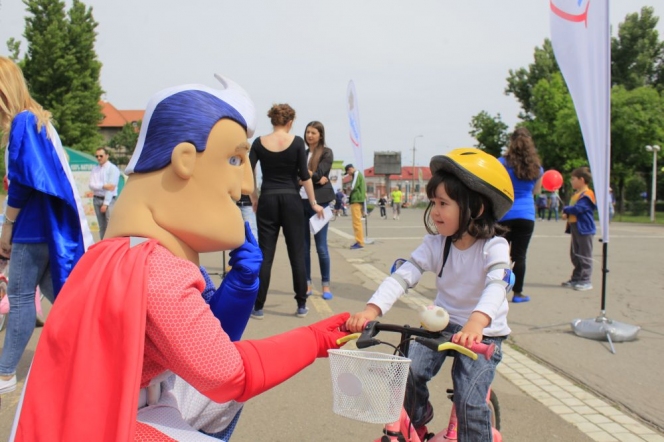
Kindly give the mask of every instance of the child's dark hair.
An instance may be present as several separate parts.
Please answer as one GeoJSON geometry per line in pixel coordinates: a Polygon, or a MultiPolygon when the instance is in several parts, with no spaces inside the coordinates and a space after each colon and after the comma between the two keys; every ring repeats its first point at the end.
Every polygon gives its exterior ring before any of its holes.
{"type": "MultiPolygon", "coordinates": [[[[467,232],[472,236],[478,239],[487,239],[497,236],[501,236],[508,232],[506,228],[498,224],[493,214],[493,209],[491,200],[485,196],[470,189],[455,175],[438,170],[433,175],[426,186],[426,192],[429,199],[435,198],[436,189],[443,183],[446,192],[459,206],[460,211],[459,220],[459,230],[451,236],[452,241],[457,241],[467,232]]],[[[424,222],[427,232],[434,235],[439,234],[430,219],[433,202],[430,202],[424,214],[424,222]]]]}
{"type": "Polygon", "coordinates": [[[578,178],[582,178],[585,182],[586,185],[590,185],[592,181],[592,176],[590,171],[588,167],[580,167],[578,168],[573,170],[571,174],[574,177],[578,178]]]}

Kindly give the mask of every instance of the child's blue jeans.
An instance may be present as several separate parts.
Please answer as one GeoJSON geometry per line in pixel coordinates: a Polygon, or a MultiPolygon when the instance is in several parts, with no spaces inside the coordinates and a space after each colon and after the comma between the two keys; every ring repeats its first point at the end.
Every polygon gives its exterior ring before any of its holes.
{"type": "MultiPolygon", "coordinates": [[[[486,402],[488,391],[494,378],[496,368],[502,357],[501,345],[506,336],[501,337],[484,337],[483,342],[488,344],[493,342],[496,346],[495,352],[492,358],[488,361],[481,355],[474,361],[468,357],[455,352],[452,373],[454,393],[454,400],[458,421],[458,441],[463,442],[492,442],[492,433],[489,408],[486,402]]],[[[433,412],[428,402],[429,394],[427,384],[439,371],[447,356],[446,352],[436,352],[415,342],[410,347],[411,370],[406,390],[405,407],[415,427],[423,426],[433,418],[433,412]]],[[[445,331],[453,333],[460,331],[462,327],[456,324],[449,324],[445,331]]]]}

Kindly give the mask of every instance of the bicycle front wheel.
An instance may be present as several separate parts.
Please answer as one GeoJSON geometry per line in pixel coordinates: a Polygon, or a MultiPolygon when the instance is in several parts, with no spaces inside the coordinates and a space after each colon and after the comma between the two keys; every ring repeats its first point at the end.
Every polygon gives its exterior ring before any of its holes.
{"type": "Polygon", "coordinates": [[[491,412],[491,421],[492,427],[500,431],[500,408],[498,398],[494,391],[491,389],[488,406],[491,412]]]}

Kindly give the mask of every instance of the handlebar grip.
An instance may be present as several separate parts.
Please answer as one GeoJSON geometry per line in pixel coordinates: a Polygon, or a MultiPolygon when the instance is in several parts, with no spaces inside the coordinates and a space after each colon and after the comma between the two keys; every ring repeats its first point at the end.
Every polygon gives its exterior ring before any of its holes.
{"type": "Polygon", "coordinates": [[[362,335],[359,333],[354,333],[338,339],[335,343],[340,346],[352,340],[357,339],[362,335]]]}
{"type": "Polygon", "coordinates": [[[435,351],[453,350],[463,354],[475,360],[479,354],[484,356],[487,361],[492,357],[496,347],[494,343],[489,344],[479,343],[475,343],[469,348],[463,347],[448,341],[441,343],[440,339],[422,338],[416,338],[416,341],[435,351]]]}
{"type": "Polygon", "coordinates": [[[482,354],[485,358],[487,360],[491,359],[495,351],[496,344],[492,343],[490,344],[486,344],[479,342],[481,343],[474,343],[470,348],[470,350],[477,354],[482,354]]]}

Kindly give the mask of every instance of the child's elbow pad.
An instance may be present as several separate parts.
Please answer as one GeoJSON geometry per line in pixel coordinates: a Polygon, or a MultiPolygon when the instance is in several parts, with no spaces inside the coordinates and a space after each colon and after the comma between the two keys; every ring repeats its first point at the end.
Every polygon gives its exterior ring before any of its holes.
{"type": "Polygon", "coordinates": [[[404,291],[404,293],[407,292],[409,288],[415,287],[416,284],[410,287],[406,280],[400,275],[396,273],[396,270],[400,268],[404,264],[408,263],[415,267],[415,268],[421,275],[424,271],[421,266],[420,266],[415,262],[409,259],[409,260],[402,259],[400,258],[395,261],[391,269],[391,274],[389,277],[397,281],[404,291]]]}
{"type": "Polygon", "coordinates": [[[498,284],[502,285],[505,289],[506,293],[511,291],[515,283],[515,276],[510,267],[508,263],[499,263],[494,265],[489,268],[488,273],[497,270],[503,270],[503,274],[501,279],[494,279],[489,281],[486,285],[493,284],[498,284]]]}

